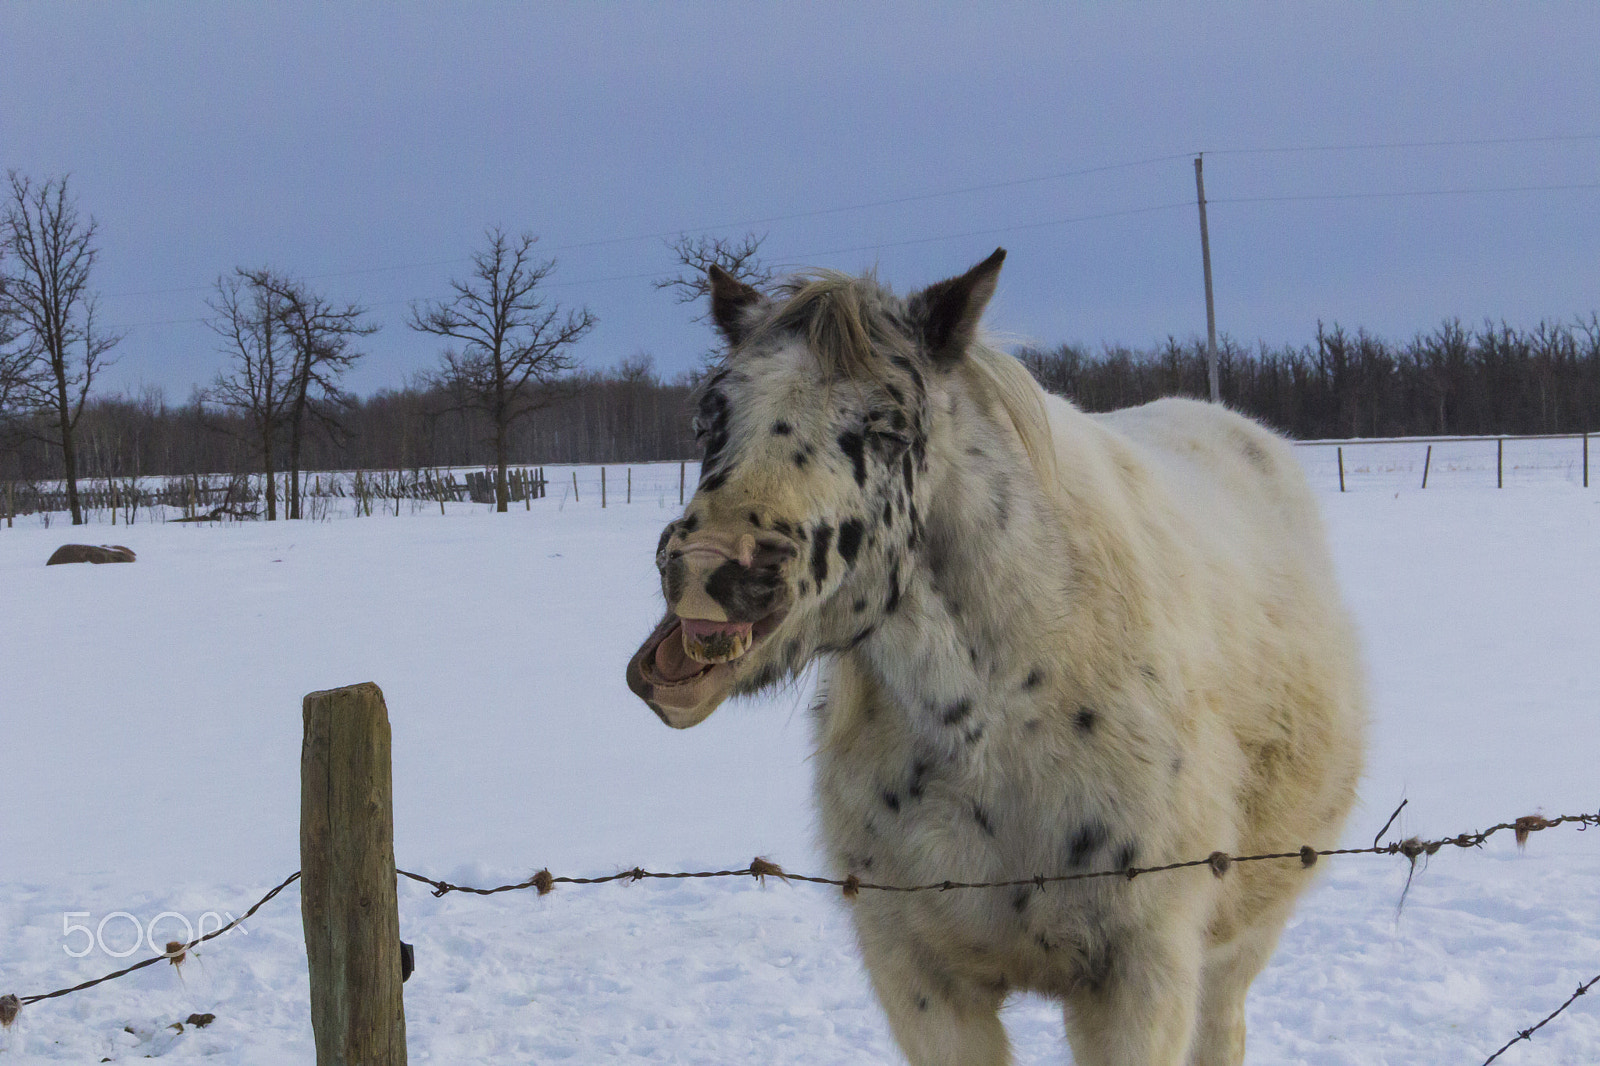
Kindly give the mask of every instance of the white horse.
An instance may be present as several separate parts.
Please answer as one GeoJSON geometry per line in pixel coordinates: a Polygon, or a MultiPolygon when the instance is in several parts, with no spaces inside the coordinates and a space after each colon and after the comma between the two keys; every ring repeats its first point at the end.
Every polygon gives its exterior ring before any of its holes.
{"type": "MultiPolygon", "coordinates": [[[[657,547],[668,613],[628,666],[629,685],[672,727],[698,724],[727,696],[770,687],[822,656],[828,664],[815,716],[817,791],[827,845],[838,874],[891,884],[1007,880],[1334,844],[1353,799],[1364,739],[1363,682],[1352,628],[1341,607],[1312,499],[1286,442],[1223,407],[1174,399],[1095,418],[1040,390],[1021,365],[975,338],[1005,252],[904,300],[870,280],[821,271],[795,279],[773,300],[712,268],[712,316],[730,344],[727,360],[700,391],[696,429],[705,453],[698,491],[657,547]]],[[[1005,889],[860,894],[851,905],[864,961],[898,1043],[914,1065],[990,1066],[1011,1058],[998,1011],[1012,989],[1058,997],[1079,1064],[1239,1064],[1245,1049],[1244,999],[1311,874],[1293,861],[1241,864],[1220,878],[1206,869],[1005,889]]]]}

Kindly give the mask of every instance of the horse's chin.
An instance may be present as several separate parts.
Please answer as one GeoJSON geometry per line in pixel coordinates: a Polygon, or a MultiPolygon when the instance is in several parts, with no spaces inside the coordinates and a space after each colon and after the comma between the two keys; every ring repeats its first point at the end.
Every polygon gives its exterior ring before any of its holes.
{"type": "MultiPolygon", "coordinates": [[[[670,611],[630,660],[626,674],[628,687],[668,725],[683,730],[704,721],[734,690],[753,657],[780,618],[775,615],[754,624],[745,650],[727,661],[707,662],[692,656],[686,645],[684,621],[670,611]]],[[[703,656],[705,644],[691,640],[689,644],[703,656]]],[[[689,625],[692,630],[698,625],[691,619],[689,625]]]]}

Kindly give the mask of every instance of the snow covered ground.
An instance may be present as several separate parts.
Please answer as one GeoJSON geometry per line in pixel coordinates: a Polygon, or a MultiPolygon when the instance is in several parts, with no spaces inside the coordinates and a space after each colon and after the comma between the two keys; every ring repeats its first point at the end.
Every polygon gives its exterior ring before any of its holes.
{"type": "MultiPolygon", "coordinates": [[[[668,731],[623,686],[623,664],[658,615],[652,547],[676,507],[676,468],[630,506],[552,497],[500,517],[472,504],[313,523],[44,527],[33,517],[0,532],[0,993],[43,993],[121,967],[137,926],[161,942],[239,912],[297,867],[300,697],[308,691],[372,679],[384,687],[394,731],[397,860],[405,868],[470,884],[517,880],[546,865],[557,874],[742,867],[758,853],[801,873],[820,870],[808,801],[806,687],[723,709],[694,731],[668,731]],[[125,542],[140,554],[135,565],[43,567],[44,558],[66,540],[125,542]]],[[[1480,478],[1431,481],[1427,492],[1366,477],[1345,494],[1308,455],[1370,662],[1375,723],[1368,773],[1347,842],[1366,846],[1402,797],[1410,801],[1391,836],[1451,834],[1519,815],[1600,810],[1595,764],[1600,745],[1600,492],[1551,477],[1497,491],[1480,478]]],[[[562,886],[549,896],[443,897],[402,881],[401,930],[418,955],[406,1002],[412,1062],[895,1062],[892,1046],[854,955],[846,904],[831,888],[731,880],[562,886]]],[[[1600,835],[1559,829],[1535,835],[1522,853],[1502,834],[1480,851],[1443,850],[1418,875],[1397,917],[1406,864],[1399,858],[1328,860],[1251,998],[1249,1063],[1476,1063],[1600,971],[1600,835]]],[[[128,1060],[148,1055],[246,1064],[312,1059],[298,893],[291,887],[239,931],[208,944],[179,971],[165,964],[72,996],[31,1005],[0,1039],[0,1062],[128,1060]],[[209,1028],[167,1028],[197,1012],[217,1015],[209,1028]]],[[[1587,996],[1502,1063],[1600,1062],[1600,997],[1587,996]]],[[[1022,997],[1007,1014],[1021,1064],[1066,1061],[1060,1018],[1050,1003],[1022,997]]]]}

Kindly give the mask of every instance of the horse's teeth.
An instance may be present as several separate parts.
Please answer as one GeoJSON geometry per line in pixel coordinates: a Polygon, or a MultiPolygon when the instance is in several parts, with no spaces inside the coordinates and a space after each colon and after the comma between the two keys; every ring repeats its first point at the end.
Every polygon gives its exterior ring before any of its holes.
{"type": "Polygon", "coordinates": [[[753,634],[747,630],[741,632],[713,633],[692,639],[686,631],[683,635],[684,652],[692,659],[703,664],[717,664],[732,661],[744,655],[753,644],[753,634]]]}

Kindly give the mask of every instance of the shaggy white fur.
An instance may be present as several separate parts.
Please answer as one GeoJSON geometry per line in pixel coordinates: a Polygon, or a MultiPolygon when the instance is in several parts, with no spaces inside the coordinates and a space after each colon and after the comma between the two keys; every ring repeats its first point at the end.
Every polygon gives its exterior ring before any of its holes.
{"type": "MultiPolygon", "coordinates": [[[[1354,635],[1335,588],[1313,501],[1285,441],[1222,407],[1174,399],[1094,418],[1039,390],[1022,366],[972,337],[1000,263],[998,258],[901,303],[869,280],[822,274],[797,284],[783,303],[721,281],[713,305],[736,350],[701,400],[708,455],[700,492],[661,542],[669,615],[630,670],[630,682],[671,724],[693,724],[728,693],[765,687],[820,655],[831,659],[814,714],[822,830],[838,874],[889,884],[1003,880],[1334,844],[1354,796],[1364,733],[1363,683],[1354,635]],[[674,609],[699,632],[724,627],[755,643],[745,658],[700,667],[659,650],[676,633],[674,609]]],[[[1244,999],[1311,873],[1289,861],[1141,876],[1002,890],[860,894],[852,904],[865,964],[901,1047],[914,1065],[1007,1063],[1010,1058],[998,1011],[1010,990],[1030,989],[1060,998],[1079,1064],[1236,1064],[1244,1058],[1244,999]]]]}

